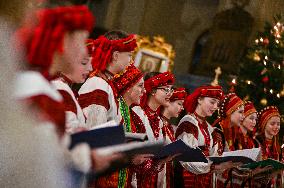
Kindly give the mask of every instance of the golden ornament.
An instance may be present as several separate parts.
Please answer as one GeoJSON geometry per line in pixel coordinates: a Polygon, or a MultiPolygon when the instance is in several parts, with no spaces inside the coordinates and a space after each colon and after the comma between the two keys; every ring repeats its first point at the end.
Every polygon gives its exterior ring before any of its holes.
{"type": "Polygon", "coordinates": [[[260,57],[256,52],[253,57],[253,60],[256,61],[260,61],[262,59],[260,57]]]}
{"type": "Polygon", "coordinates": [[[267,99],[263,98],[264,99],[261,99],[260,103],[264,106],[268,105],[267,104],[267,99]]]}

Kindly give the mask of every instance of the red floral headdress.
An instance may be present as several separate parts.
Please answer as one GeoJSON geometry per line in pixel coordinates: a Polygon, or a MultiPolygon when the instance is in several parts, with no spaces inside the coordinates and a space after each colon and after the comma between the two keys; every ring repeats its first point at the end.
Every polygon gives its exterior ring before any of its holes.
{"type": "Polygon", "coordinates": [[[223,91],[221,86],[202,86],[198,88],[193,92],[193,93],[187,96],[185,103],[185,109],[186,109],[188,113],[193,113],[195,110],[197,106],[198,102],[198,98],[201,97],[208,97],[215,98],[221,100],[223,97],[223,91]]]}
{"type": "Polygon", "coordinates": [[[132,64],[130,64],[122,74],[116,74],[112,80],[112,81],[117,89],[119,95],[122,95],[129,89],[134,85],[143,77],[143,73],[137,68],[132,64]]]}
{"type": "Polygon", "coordinates": [[[149,93],[154,89],[161,86],[169,85],[173,85],[175,80],[173,74],[169,72],[163,72],[165,73],[161,73],[146,80],[145,79],[145,84],[144,82],[146,92],[149,93]]]}
{"type": "Polygon", "coordinates": [[[243,105],[244,105],[244,102],[234,93],[230,93],[226,95],[222,101],[220,107],[219,114],[221,118],[225,118],[230,115],[239,108],[243,105]]]}
{"type": "Polygon", "coordinates": [[[170,96],[170,101],[181,100],[185,100],[186,96],[187,96],[187,92],[186,92],[185,88],[176,88],[173,93],[171,97],[170,96]]]}
{"type": "Polygon", "coordinates": [[[86,43],[86,48],[87,46],[89,56],[92,56],[92,54],[95,48],[93,42],[95,40],[91,39],[87,39],[85,45],[86,43]]]}
{"type": "Polygon", "coordinates": [[[25,45],[26,45],[27,59],[30,65],[41,68],[43,72],[47,72],[52,62],[53,55],[56,51],[63,52],[63,42],[64,34],[69,31],[82,30],[86,30],[90,32],[92,30],[95,20],[93,15],[89,10],[87,6],[61,6],[63,7],[49,8],[39,10],[36,14],[38,23],[33,27],[29,25],[20,29],[17,34],[25,45]]]}
{"type": "Polygon", "coordinates": [[[257,113],[257,111],[254,106],[254,104],[250,101],[245,101],[244,104],[244,117],[246,117],[254,113],[257,113]]]}
{"type": "Polygon", "coordinates": [[[148,96],[152,91],[152,90],[157,88],[161,86],[172,85],[174,84],[175,79],[173,74],[169,72],[163,72],[165,73],[161,73],[146,80],[145,79],[144,85],[146,92],[142,97],[141,104],[141,106],[147,105],[146,104],[148,98],[148,96]]]}
{"type": "Polygon", "coordinates": [[[268,106],[261,110],[258,114],[258,124],[259,132],[264,133],[265,127],[268,121],[271,117],[276,116],[281,117],[278,109],[276,106],[268,106]]]}
{"type": "Polygon", "coordinates": [[[137,46],[136,39],[136,35],[132,34],[127,37],[122,39],[114,40],[110,40],[103,35],[98,38],[98,39],[94,40],[90,40],[88,41],[91,49],[92,49],[92,64],[94,71],[94,72],[103,71],[105,70],[107,66],[110,62],[114,51],[125,52],[130,52],[134,50],[137,46]]]}

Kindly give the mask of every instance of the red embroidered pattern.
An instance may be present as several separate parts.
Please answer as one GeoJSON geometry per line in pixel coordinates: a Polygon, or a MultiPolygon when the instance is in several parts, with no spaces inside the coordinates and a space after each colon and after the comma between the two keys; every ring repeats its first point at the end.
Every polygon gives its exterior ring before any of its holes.
{"type": "Polygon", "coordinates": [[[140,165],[135,167],[136,168],[135,170],[137,173],[137,187],[140,188],[155,188],[157,187],[157,183],[158,173],[164,168],[158,168],[158,164],[156,160],[148,160],[146,161],[140,165]]]}
{"type": "Polygon", "coordinates": [[[148,118],[149,122],[154,134],[155,138],[158,138],[159,136],[160,128],[159,124],[160,120],[158,112],[156,110],[155,112],[151,109],[148,105],[145,105],[143,111],[144,109],[144,111],[148,118]],[[154,112],[153,114],[150,113],[153,112],[154,112]]]}
{"type": "Polygon", "coordinates": [[[58,135],[62,137],[65,131],[65,117],[64,104],[61,102],[56,101],[49,97],[45,95],[37,95],[27,99],[28,104],[32,106],[34,105],[34,106],[38,108],[41,116],[39,117],[44,121],[50,121],[54,123],[56,127],[58,135]]]}
{"type": "Polygon", "coordinates": [[[132,127],[135,127],[136,132],[139,133],[146,133],[145,127],[142,121],[138,115],[131,109],[130,110],[130,114],[132,121],[131,120],[132,127]]]}
{"type": "Polygon", "coordinates": [[[206,156],[209,156],[210,144],[210,134],[208,130],[208,123],[207,125],[206,121],[200,122],[198,120],[198,125],[205,140],[204,150],[203,151],[206,156]]]}
{"type": "Polygon", "coordinates": [[[98,73],[98,76],[106,81],[112,89],[114,97],[114,101],[116,102],[117,108],[117,114],[118,112],[118,105],[119,107],[118,100],[118,93],[116,88],[114,84],[107,74],[111,75],[113,78],[113,74],[107,70],[106,70],[102,73],[103,72],[98,73]]]}
{"type": "Polygon", "coordinates": [[[170,123],[169,122],[169,121],[166,117],[162,116],[163,124],[162,132],[163,132],[164,137],[168,136],[173,143],[175,140],[174,131],[170,123]]]}
{"type": "Polygon", "coordinates": [[[212,133],[212,135],[211,133],[213,141],[213,145],[214,147],[217,143],[218,145],[218,151],[217,149],[218,155],[219,155],[221,156],[224,150],[223,139],[222,134],[221,136],[221,132],[219,132],[215,129],[212,133]]]}
{"type": "Polygon", "coordinates": [[[234,144],[237,148],[236,147],[237,150],[246,149],[250,149],[255,147],[255,145],[252,137],[248,132],[245,136],[242,132],[240,128],[239,127],[239,131],[236,136],[236,141],[235,139],[236,144],[234,144]]]}
{"type": "Polygon", "coordinates": [[[193,124],[187,121],[185,121],[181,123],[178,127],[176,131],[176,137],[177,137],[183,133],[193,134],[196,139],[198,139],[198,128],[193,124]]]}
{"type": "Polygon", "coordinates": [[[184,183],[184,187],[189,188],[197,188],[195,187],[202,188],[208,188],[213,186],[211,184],[212,180],[212,174],[210,173],[203,174],[199,174],[197,175],[190,172],[184,169],[183,170],[183,175],[184,183]]]}
{"type": "Polygon", "coordinates": [[[76,114],[77,114],[77,110],[76,105],[72,97],[67,91],[63,90],[58,90],[62,96],[64,100],[63,102],[64,104],[64,110],[67,111],[71,111],[75,113],[76,114]]]}
{"type": "Polygon", "coordinates": [[[261,155],[263,155],[263,159],[272,158],[276,160],[279,160],[279,155],[276,148],[273,144],[273,141],[271,140],[265,140],[263,149],[262,150],[263,154],[261,155]]]}
{"type": "Polygon", "coordinates": [[[93,104],[100,105],[104,107],[108,110],[109,110],[110,106],[108,98],[108,94],[104,91],[98,89],[91,92],[83,94],[80,95],[78,100],[81,107],[84,108],[88,107],[88,106],[93,104]]]}
{"type": "Polygon", "coordinates": [[[198,125],[200,129],[205,141],[204,149],[203,153],[204,152],[206,156],[209,156],[210,144],[210,134],[208,129],[208,125],[206,121],[206,118],[204,117],[202,117],[195,112],[193,113],[195,114],[193,114],[195,118],[198,122],[198,125]]]}

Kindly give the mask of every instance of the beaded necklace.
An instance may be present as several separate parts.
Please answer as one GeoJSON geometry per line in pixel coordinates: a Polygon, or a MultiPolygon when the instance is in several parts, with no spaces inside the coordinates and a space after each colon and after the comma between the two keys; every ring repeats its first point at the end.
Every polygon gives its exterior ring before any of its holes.
{"type": "Polygon", "coordinates": [[[161,116],[164,124],[163,127],[164,136],[168,136],[172,142],[175,141],[174,132],[170,124],[170,120],[164,116],[162,114],[161,116]]]}
{"type": "Polygon", "coordinates": [[[124,121],[124,127],[126,132],[132,132],[131,121],[130,113],[129,108],[126,103],[122,96],[120,98],[119,96],[118,102],[119,100],[119,104],[121,115],[124,121]]]}
{"type": "Polygon", "coordinates": [[[208,156],[209,155],[210,141],[210,135],[208,130],[208,126],[204,117],[199,116],[195,111],[194,114],[193,114],[197,121],[198,121],[198,125],[205,140],[205,149],[204,153],[208,156]]]}
{"type": "MultiPolygon", "coordinates": [[[[122,96],[120,96],[118,100],[119,102],[119,106],[122,117],[124,121],[123,126],[124,124],[125,132],[132,132],[131,124],[131,120],[129,110],[129,108],[126,103],[122,96]]],[[[126,183],[127,175],[127,169],[125,168],[120,170],[119,169],[118,180],[118,188],[124,188],[126,183]]]]}
{"type": "MultiPolygon", "coordinates": [[[[131,121],[130,113],[129,111],[129,107],[126,103],[122,96],[121,95],[118,99],[120,112],[122,117],[124,121],[123,123],[125,130],[125,132],[132,132],[131,121]]],[[[127,175],[127,170],[126,168],[119,170],[118,179],[118,188],[124,188],[126,183],[127,175]]]]}
{"type": "Polygon", "coordinates": [[[145,105],[144,108],[144,110],[149,120],[151,128],[152,128],[155,138],[158,138],[159,136],[160,128],[159,124],[160,120],[158,112],[153,110],[147,105],[145,105]]]}

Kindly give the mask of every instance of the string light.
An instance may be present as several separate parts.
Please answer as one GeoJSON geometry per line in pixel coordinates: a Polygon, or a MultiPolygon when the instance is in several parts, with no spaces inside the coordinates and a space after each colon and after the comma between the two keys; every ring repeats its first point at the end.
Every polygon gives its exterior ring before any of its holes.
{"type": "Polygon", "coordinates": [[[264,59],[263,63],[266,67],[267,63],[264,59]]]}
{"type": "Polygon", "coordinates": [[[280,63],[278,66],[278,69],[281,69],[280,63]]]}
{"type": "Polygon", "coordinates": [[[232,81],[233,84],[236,84],[236,80],[235,77],[232,81]]]}
{"type": "Polygon", "coordinates": [[[280,98],[280,94],[278,92],[277,97],[280,98]]]}
{"type": "Polygon", "coordinates": [[[276,40],[277,45],[279,42],[279,40],[276,40]]]}
{"type": "Polygon", "coordinates": [[[270,93],[273,94],[273,89],[270,89],[270,93]]]}
{"type": "Polygon", "coordinates": [[[259,42],[258,38],[257,40],[256,38],[255,43],[258,44],[259,42]]]}
{"type": "Polygon", "coordinates": [[[280,21],[279,23],[278,21],[276,25],[279,27],[281,25],[280,21]]]}
{"type": "Polygon", "coordinates": [[[250,79],[249,81],[248,79],[247,84],[250,85],[251,83],[250,79]]]}
{"type": "Polygon", "coordinates": [[[260,38],[260,42],[263,42],[263,38],[260,38]]]}
{"type": "Polygon", "coordinates": [[[265,59],[268,60],[268,56],[265,56],[265,59]]]}

